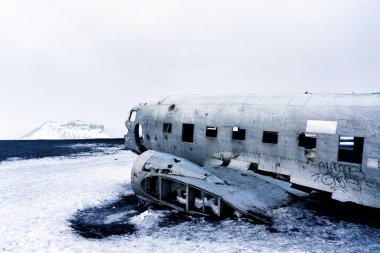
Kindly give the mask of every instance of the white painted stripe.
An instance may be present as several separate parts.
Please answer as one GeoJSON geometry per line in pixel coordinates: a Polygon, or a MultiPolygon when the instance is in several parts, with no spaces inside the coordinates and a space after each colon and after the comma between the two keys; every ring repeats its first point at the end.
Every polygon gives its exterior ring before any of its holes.
{"type": "Polygon", "coordinates": [[[340,146],[354,146],[354,142],[340,142],[340,146]]]}
{"type": "Polygon", "coordinates": [[[337,121],[332,121],[314,120],[309,120],[307,121],[306,132],[311,133],[334,134],[336,134],[337,125],[337,121]]]}
{"type": "Polygon", "coordinates": [[[353,141],[354,139],[354,137],[342,136],[340,136],[340,141],[353,141]]]}

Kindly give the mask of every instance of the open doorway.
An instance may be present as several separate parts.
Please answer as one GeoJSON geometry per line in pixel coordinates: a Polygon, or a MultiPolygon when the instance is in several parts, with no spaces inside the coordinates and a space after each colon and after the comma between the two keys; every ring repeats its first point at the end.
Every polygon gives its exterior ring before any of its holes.
{"type": "Polygon", "coordinates": [[[137,123],[134,130],[135,134],[135,141],[141,153],[145,152],[147,150],[143,144],[143,130],[141,124],[137,123]]]}

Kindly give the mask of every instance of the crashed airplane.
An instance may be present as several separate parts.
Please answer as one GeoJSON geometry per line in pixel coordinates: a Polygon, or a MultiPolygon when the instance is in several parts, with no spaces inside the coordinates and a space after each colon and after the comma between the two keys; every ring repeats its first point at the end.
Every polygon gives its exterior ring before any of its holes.
{"type": "Polygon", "coordinates": [[[184,96],[170,96],[151,103],[142,103],[132,109],[126,122],[128,131],[124,138],[126,148],[140,154],[132,168],[132,187],[141,202],[165,205],[185,212],[216,217],[233,215],[251,218],[265,222],[270,222],[269,211],[288,203],[293,195],[306,195],[313,191],[328,194],[333,199],[344,202],[351,202],[380,209],[380,94],[295,94],[293,95],[239,95],[217,96],[190,95],[184,96]]]}

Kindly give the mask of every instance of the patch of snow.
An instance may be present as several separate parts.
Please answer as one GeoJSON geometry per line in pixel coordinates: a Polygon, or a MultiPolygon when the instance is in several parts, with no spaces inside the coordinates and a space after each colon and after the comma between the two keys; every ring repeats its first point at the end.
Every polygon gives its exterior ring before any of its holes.
{"type": "Polygon", "coordinates": [[[165,213],[163,212],[158,212],[151,210],[147,210],[135,216],[130,219],[130,223],[134,224],[139,230],[146,231],[151,231],[155,229],[157,229],[157,227],[159,223],[165,215],[165,213]]]}
{"type": "Polygon", "coordinates": [[[213,198],[207,199],[205,196],[204,200],[205,206],[207,206],[211,207],[211,208],[214,213],[215,214],[219,214],[219,209],[216,198],[212,197],[213,198]]]}
{"type": "Polygon", "coordinates": [[[179,196],[176,196],[177,201],[181,204],[186,204],[187,203],[186,198],[183,198],[179,196]]]}
{"type": "Polygon", "coordinates": [[[47,122],[42,125],[41,126],[20,138],[23,140],[42,140],[65,139],[82,139],[105,138],[111,138],[105,131],[103,125],[98,125],[80,121],[70,121],[66,123],[51,122],[47,122]]]}
{"type": "Polygon", "coordinates": [[[124,212],[108,215],[104,221],[104,224],[109,224],[119,221],[126,215],[132,212],[135,212],[133,211],[127,211],[129,212],[124,212]]]}

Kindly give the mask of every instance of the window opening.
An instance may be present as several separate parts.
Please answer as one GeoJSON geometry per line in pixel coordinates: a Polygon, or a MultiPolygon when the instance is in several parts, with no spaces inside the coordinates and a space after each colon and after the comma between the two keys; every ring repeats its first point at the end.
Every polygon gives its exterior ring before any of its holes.
{"type": "Polygon", "coordinates": [[[142,141],[143,138],[142,127],[140,124],[137,124],[135,130],[136,138],[142,141]]]}
{"type": "Polygon", "coordinates": [[[164,123],[163,126],[163,132],[166,133],[171,133],[172,131],[172,124],[170,123],[164,123]]]}
{"type": "Polygon", "coordinates": [[[154,197],[155,198],[159,198],[159,191],[160,193],[159,185],[160,187],[159,178],[157,177],[147,177],[142,183],[146,184],[145,185],[145,192],[150,195],[154,197]]]}
{"type": "Polygon", "coordinates": [[[204,192],[196,188],[189,186],[188,206],[188,209],[192,211],[196,211],[197,212],[202,213],[204,209],[204,200],[203,195],[204,197],[204,192]]]}
{"type": "Polygon", "coordinates": [[[136,120],[137,112],[135,111],[131,111],[129,118],[130,123],[131,122],[134,122],[136,120]]]}
{"type": "Polygon", "coordinates": [[[317,137],[316,139],[316,134],[302,133],[300,134],[299,135],[299,139],[298,146],[303,147],[307,149],[312,149],[316,148],[316,143],[317,137]]]}
{"type": "Polygon", "coordinates": [[[278,132],[268,131],[264,131],[263,133],[263,137],[262,142],[265,143],[277,144],[278,142],[278,132]]]}
{"type": "Polygon", "coordinates": [[[182,183],[168,179],[164,178],[161,178],[161,199],[165,201],[175,205],[179,207],[184,208],[186,207],[187,199],[187,194],[186,185],[182,183]]]}
{"type": "Polygon", "coordinates": [[[136,124],[134,131],[135,133],[135,139],[136,143],[139,148],[140,152],[143,152],[147,150],[143,144],[143,133],[142,126],[140,124],[136,124]]]}
{"type": "Polygon", "coordinates": [[[353,163],[362,164],[363,147],[364,143],[364,139],[363,137],[343,136],[339,136],[339,146],[338,157],[338,161],[348,162],[353,163]]]}
{"type": "Polygon", "coordinates": [[[237,140],[245,140],[246,130],[244,129],[242,129],[238,127],[233,127],[232,135],[232,139],[237,140]]]}
{"type": "Polygon", "coordinates": [[[170,105],[171,106],[167,109],[170,111],[172,111],[176,108],[175,104],[174,104],[170,105]]]}
{"type": "Polygon", "coordinates": [[[212,137],[216,138],[217,136],[217,127],[209,126],[207,126],[206,129],[206,137],[212,137]]]}
{"type": "Polygon", "coordinates": [[[182,141],[185,142],[191,142],[192,144],[193,140],[194,128],[194,124],[185,124],[184,122],[182,130],[182,141]]]}

